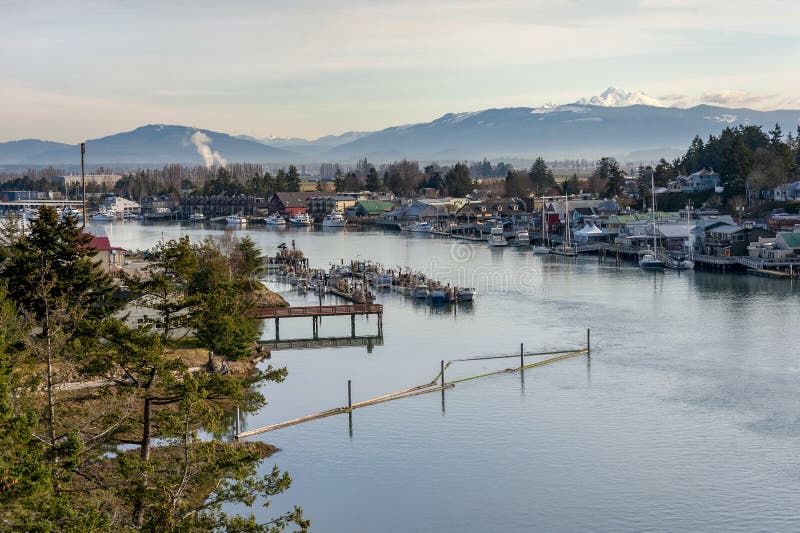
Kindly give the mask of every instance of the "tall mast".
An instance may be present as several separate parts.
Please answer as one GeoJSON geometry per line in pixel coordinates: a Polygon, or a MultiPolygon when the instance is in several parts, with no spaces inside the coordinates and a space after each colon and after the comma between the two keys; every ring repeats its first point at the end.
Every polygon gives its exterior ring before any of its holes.
{"type": "Polygon", "coordinates": [[[653,253],[655,257],[657,250],[656,246],[657,240],[656,232],[655,211],[655,203],[654,180],[654,173],[651,173],[651,184],[652,206],[652,213],[653,235],[653,253]]]}

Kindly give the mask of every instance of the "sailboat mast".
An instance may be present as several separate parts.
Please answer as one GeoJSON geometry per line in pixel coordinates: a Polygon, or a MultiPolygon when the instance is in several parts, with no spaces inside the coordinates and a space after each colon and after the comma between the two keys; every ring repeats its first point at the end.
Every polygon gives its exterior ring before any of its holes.
{"type": "Polygon", "coordinates": [[[656,232],[655,211],[655,203],[654,180],[654,173],[651,172],[651,185],[652,207],[652,213],[653,235],[653,252],[655,257],[657,250],[656,246],[657,240],[656,232]]]}

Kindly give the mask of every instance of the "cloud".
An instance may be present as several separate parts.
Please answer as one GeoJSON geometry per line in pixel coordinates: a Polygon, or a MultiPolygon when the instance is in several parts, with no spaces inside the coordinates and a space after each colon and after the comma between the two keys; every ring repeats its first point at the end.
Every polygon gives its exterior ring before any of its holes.
{"type": "Polygon", "coordinates": [[[699,100],[705,103],[720,105],[727,107],[755,107],[770,106],[779,95],[775,94],[758,94],[740,90],[723,89],[718,91],[710,91],[702,93],[699,100]]]}

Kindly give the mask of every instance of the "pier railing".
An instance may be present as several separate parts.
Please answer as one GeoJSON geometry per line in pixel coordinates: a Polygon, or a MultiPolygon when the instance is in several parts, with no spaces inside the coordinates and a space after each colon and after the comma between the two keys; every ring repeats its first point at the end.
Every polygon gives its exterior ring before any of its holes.
{"type": "Polygon", "coordinates": [[[379,304],[364,303],[366,304],[309,306],[295,307],[258,308],[252,309],[251,316],[254,318],[265,318],[311,317],[328,316],[333,316],[373,314],[383,314],[383,306],[379,304]]]}

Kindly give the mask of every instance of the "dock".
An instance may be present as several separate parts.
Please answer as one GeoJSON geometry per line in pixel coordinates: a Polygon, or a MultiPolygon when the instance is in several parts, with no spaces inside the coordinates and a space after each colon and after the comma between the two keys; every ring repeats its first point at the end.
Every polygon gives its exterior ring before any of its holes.
{"type": "Polygon", "coordinates": [[[355,316],[360,315],[366,316],[377,315],[378,319],[378,336],[383,337],[383,305],[379,304],[365,303],[364,304],[311,306],[267,308],[259,307],[253,309],[250,314],[250,318],[263,319],[275,319],[276,341],[280,341],[279,332],[280,318],[297,318],[312,317],[312,324],[313,338],[317,340],[319,332],[319,324],[321,317],[340,316],[351,316],[351,337],[355,337],[355,316]]]}

